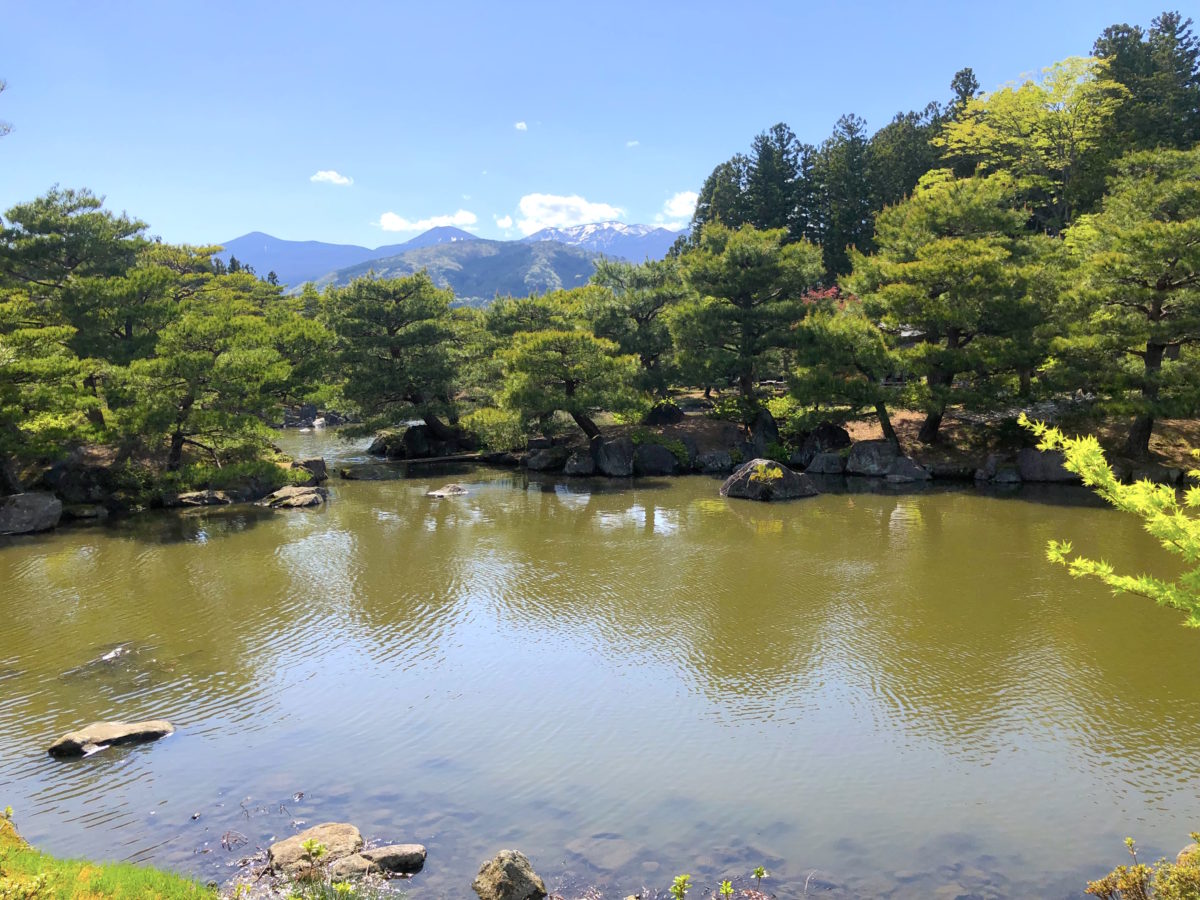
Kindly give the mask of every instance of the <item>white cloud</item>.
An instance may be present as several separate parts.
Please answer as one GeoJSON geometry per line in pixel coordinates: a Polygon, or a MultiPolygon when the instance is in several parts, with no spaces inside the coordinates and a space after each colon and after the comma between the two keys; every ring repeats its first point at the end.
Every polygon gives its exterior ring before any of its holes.
{"type": "Polygon", "coordinates": [[[494,217],[497,226],[502,229],[510,229],[513,225],[513,219],[509,214],[502,217],[494,217]]]}
{"type": "Polygon", "coordinates": [[[415,221],[411,221],[390,211],[382,214],[377,225],[385,231],[423,231],[436,227],[454,226],[461,228],[468,228],[476,224],[477,216],[472,212],[461,209],[452,214],[435,216],[415,221]]]}
{"type": "Polygon", "coordinates": [[[528,130],[528,124],[524,121],[517,121],[514,125],[515,129],[523,132],[528,130]]]}
{"type": "Polygon", "coordinates": [[[316,183],[328,183],[341,186],[351,185],[354,182],[352,178],[341,174],[335,170],[319,170],[310,177],[310,181],[316,183]]]}
{"type": "Polygon", "coordinates": [[[690,219],[694,212],[698,199],[698,193],[693,191],[683,191],[675,194],[664,203],[663,211],[666,216],[675,219],[690,219]]]}
{"type": "Polygon", "coordinates": [[[633,140],[627,140],[624,145],[628,148],[636,147],[640,145],[640,141],[635,139],[633,140]]]}
{"type": "Polygon", "coordinates": [[[590,202],[578,195],[568,196],[534,193],[523,196],[520,200],[518,206],[521,217],[517,221],[517,226],[523,234],[529,235],[548,227],[558,228],[621,218],[624,213],[622,209],[608,204],[590,202]]]}

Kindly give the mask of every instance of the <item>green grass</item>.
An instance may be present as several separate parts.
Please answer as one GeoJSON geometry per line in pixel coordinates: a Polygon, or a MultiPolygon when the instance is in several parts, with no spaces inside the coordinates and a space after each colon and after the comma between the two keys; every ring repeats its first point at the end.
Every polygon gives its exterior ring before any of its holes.
{"type": "Polygon", "coordinates": [[[0,900],[66,900],[71,897],[80,900],[176,900],[180,898],[211,900],[217,896],[216,892],[186,878],[150,868],[122,863],[94,863],[86,861],[57,859],[30,848],[6,819],[0,817],[0,900]]]}

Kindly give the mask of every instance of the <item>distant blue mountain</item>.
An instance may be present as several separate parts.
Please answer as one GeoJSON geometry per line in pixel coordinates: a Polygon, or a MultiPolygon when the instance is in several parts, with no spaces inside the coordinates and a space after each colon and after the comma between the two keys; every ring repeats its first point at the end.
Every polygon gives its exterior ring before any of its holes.
{"type": "Polygon", "coordinates": [[[315,241],[292,241],[280,239],[261,232],[252,232],[223,243],[224,251],[216,255],[226,262],[232,257],[253,267],[258,276],[265,276],[273,270],[281,283],[294,286],[315,280],[328,273],[375,259],[395,256],[409,250],[446,243],[477,240],[476,236],[457,228],[447,226],[430,229],[406,242],[372,249],[356,245],[335,244],[315,241]]]}
{"type": "MultiPolygon", "coordinates": [[[[261,232],[252,232],[223,243],[224,250],[216,255],[227,263],[231,256],[253,267],[257,274],[264,277],[273,270],[281,283],[295,287],[309,281],[337,282],[343,270],[354,268],[364,272],[372,268],[368,263],[385,260],[389,263],[373,266],[377,270],[401,271],[392,261],[415,250],[446,245],[479,242],[480,238],[461,229],[445,226],[431,229],[405,242],[372,249],[360,246],[308,241],[283,240],[261,232]],[[339,277],[329,278],[335,272],[339,277]]],[[[583,258],[589,259],[595,254],[636,262],[663,258],[679,234],[660,227],[608,222],[555,229],[545,229],[518,241],[487,241],[492,245],[512,244],[517,246],[550,242],[586,251],[583,258]]],[[[505,277],[492,289],[486,285],[471,283],[471,296],[492,296],[512,289],[511,277],[505,277]]],[[[514,263],[528,255],[502,254],[514,263]]],[[[579,273],[572,268],[565,283],[572,283],[579,273]]],[[[560,254],[553,259],[564,260],[560,254]]]]}

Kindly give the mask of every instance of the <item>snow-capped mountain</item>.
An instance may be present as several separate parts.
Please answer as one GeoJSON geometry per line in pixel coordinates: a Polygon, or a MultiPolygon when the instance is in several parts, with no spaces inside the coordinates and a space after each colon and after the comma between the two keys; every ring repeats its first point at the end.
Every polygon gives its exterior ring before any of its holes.
{"type": "Polygon", "coordinates": [[[609,221],[559,228],[545,228],[522,239],[527,242],[553,241],[601,253],[608,256],[638,262],[648,259],[662,259],[680,234],[658,226],[609,221]]]}

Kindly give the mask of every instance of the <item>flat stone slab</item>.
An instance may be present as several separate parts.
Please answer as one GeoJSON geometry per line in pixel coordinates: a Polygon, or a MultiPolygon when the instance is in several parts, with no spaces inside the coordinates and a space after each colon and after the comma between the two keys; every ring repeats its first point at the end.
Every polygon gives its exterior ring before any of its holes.
{"type": "Polygon", "coordinates": [[[83,728],[64,735],[54,742],[49,749],[50,755],[59,758],[85,756],[109,746],[153,741],[174,733],[174,726],[166,720],[151,720],[137,723],[111,722],[93,723],[83,728]]]}
{"type": "Polygon", "coordinates": [[[427,855],[426,847],[419,844],[395,844],[361,851],[360,855],[386,872],[397,874],[414,874],[423,868],[427,855]]]}
{"type": "Polygon", "coordinates": [[[426,496],[436,499],[445,499],[451,497],[468,495],[469,491],[462,484],[452,483],[444,486],[438,489],[427,492],[426,496]]]}
{"type": "Polygon", "coordinates": [[[285,486],[262,500],[259,504],[270,508],[283,509],[302,508],[319,506],[325,502],[328,493],[324,488],[305,486],[285,486]]]}
{"type": "Polygon", "coordinates": [[[325,853],[321,858],[322,863],[332,865],[339,860],[357,853],[363,846],[364,842],[360,832],[354,825],[343,823],[324,823],[272,844],[268,850],[268,867],[274,872],[292,877],[307,870],[309,865],[303,846],[306,841],[313,840],[325,847],[325,853]]]}

